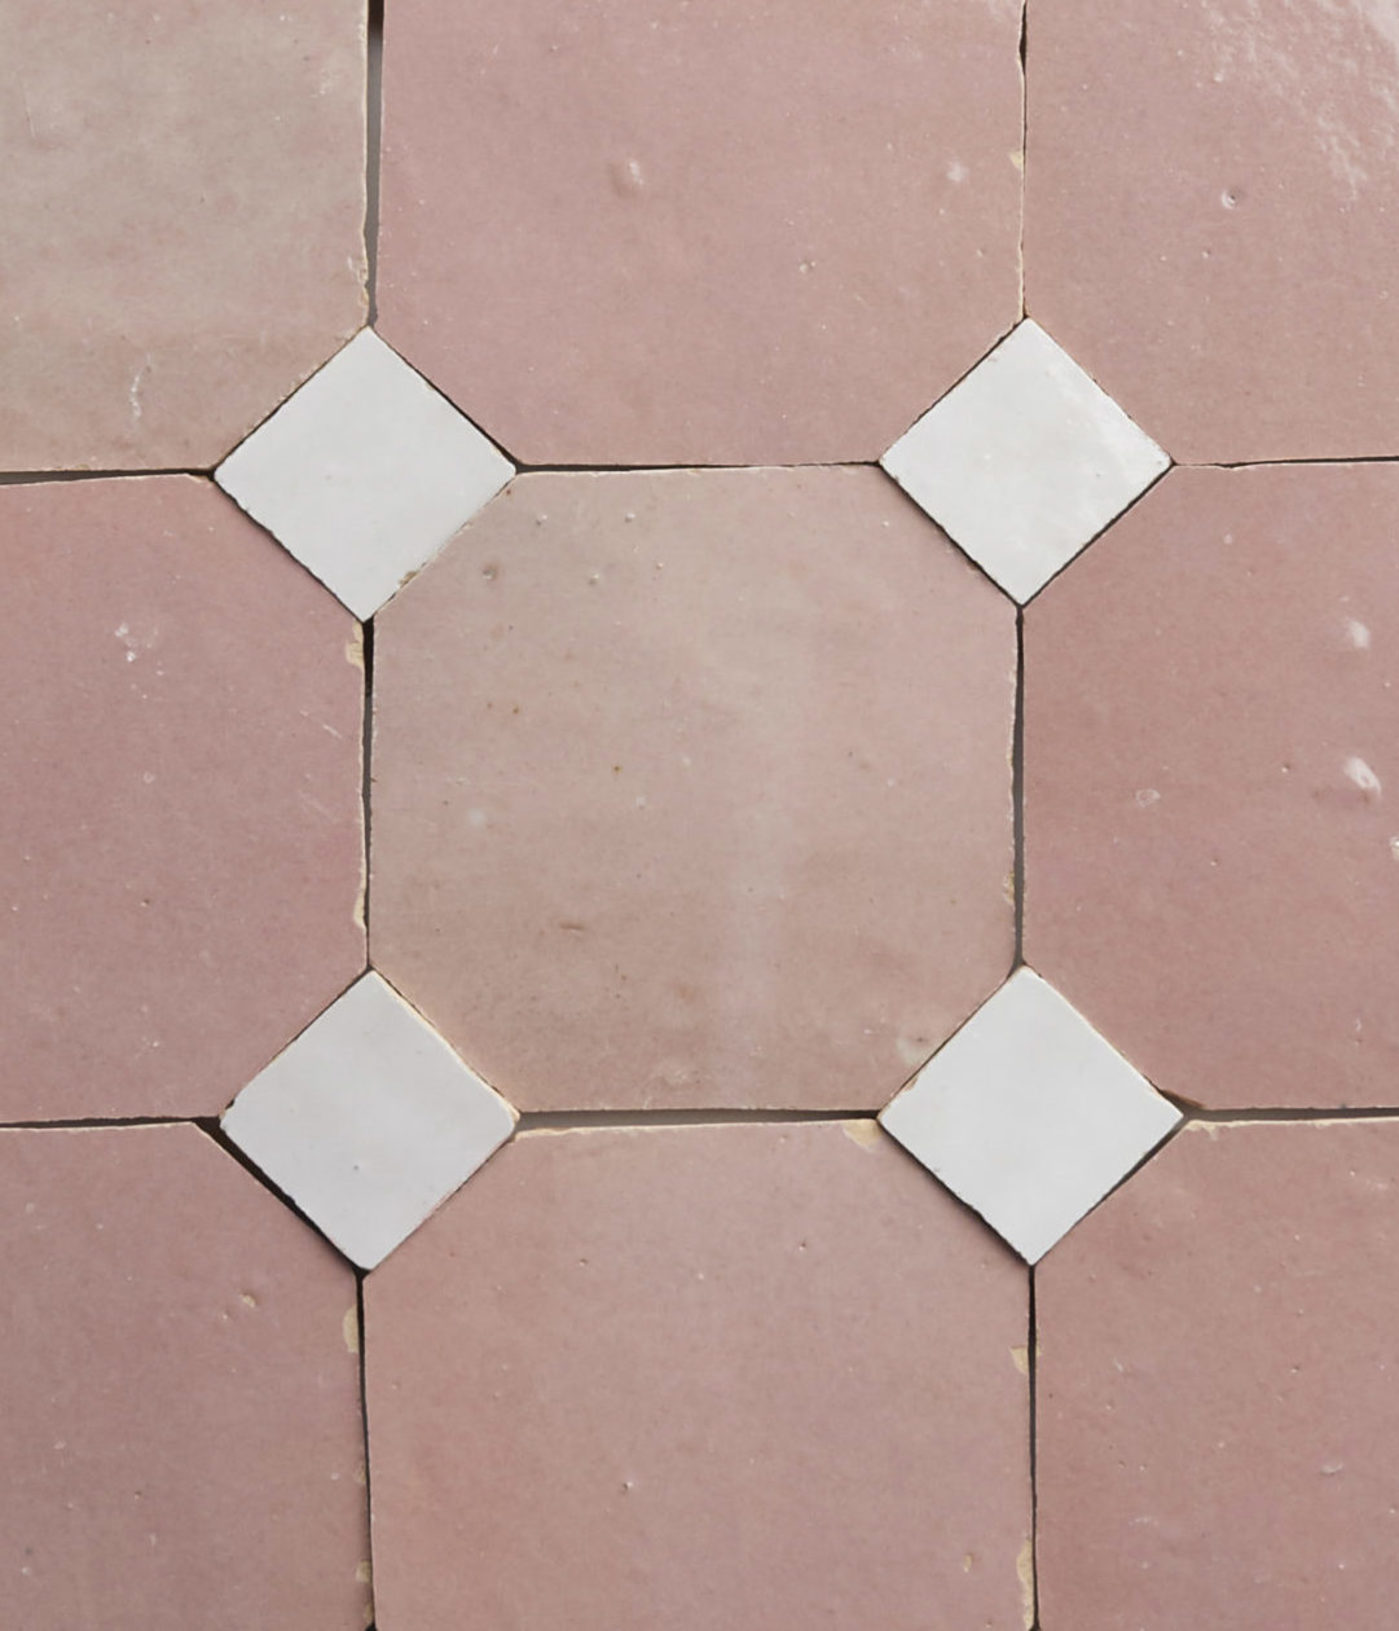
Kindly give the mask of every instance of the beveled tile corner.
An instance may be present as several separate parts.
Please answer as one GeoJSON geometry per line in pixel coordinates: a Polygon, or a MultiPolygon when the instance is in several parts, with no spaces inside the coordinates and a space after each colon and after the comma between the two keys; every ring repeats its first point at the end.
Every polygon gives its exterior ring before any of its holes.
{"type": "Polygon", "coordinates": [[[353,1631],[370,1620],[367,1517],[354,1275],[315,1235],[204,1134],[186,1124],[94,1129],[0,1130],[0,1237],[5,1313],[0,1340],[0,1406],[5,1422],[5,1477],[0,1483],[0,1555],[5,1563],[5,1623],[31,1631],[241,1631],[251,1626],[293,1626],[299,1631],[353,1631]]]}
{"type": "Polygon", "coordinates": [[[214,471],[217,483],[364,621],[368,618],[507,482],[515,469],[493,444],[371,330],[363,330],[233,452],[214,471]]]}
{"type": "Polygon", "coordinates": [[[396,0],[385,24],[382,224],[378,268],[379,325],[388,340],[526,465],[783,465],[872,460],[931,397],[950,386],[1018,316],[1022,125],[1018,0],[928,0],[914,7],[892,0],[814,7],[803,0],[715,0],[654,10],[612,3],[582,10],[570,0],[478,0],[467,10],[424,0],[396,0]]]}
{"type": "Polygon", "coordinates": [[[875,469],[533,474],[519,477],[376,620],[372,961],[520,1110],[717,1107],[877,1108],[1006,975],[1013,958],[1011,748],[1017,652],[1014,610],[875,469]]]}
{"type": "Polygon", "coordinates": [[[336,602],[203,478],[139,477],[0,486],[0,573],[5,584],[7,634],[0,646],[0,780],[6,790],[0,865],[0,1121],[211,1115],[364,967],[362,773],[363,671],[356,623],[336,602]]]}
{"type": "Polygon", "coordinates": [[[944,1184],[986,1220],[1027,1262],[1034,1264],[1178,1125],[1182,1116],[1057,991],[1029,968],[1022,967],[944,1046],[879,1117],[881,1124],[944,1184]]]}
{"type": "Polygon", "coordinates": [[[31,0],[8,0],[3,9],[6,59],[22,66],[0,88],[3,333],[0,337],[0,471],[209,468],[362,324],[366,308],[365,201],[365,19],[363,6],[336,0],[298,0],[253,22],[243,0],[72,9],[31,0]]]}
{"type": "Polygon", "coordinates": [[[241,1091],[221,1120],[226,1135],[355,1263],[368,1270],[383,1260],[512,1135],[515,1111],[459,1059],[439,1035],[376,974],[370,971],[340,997],[241,1091]]]}
{"type": "Polygon", "coordinates": [[[935,1603],[939,1624],[1016,1631],[1024,1624],[1031,1523],[1027,1271],[867,1121],[536,1131],[522,1134],[365,1283],[366,1383],[372,1469],[376,1597],[382,1625],[432,1631],[472,1625],[568,1626],[574,1631],[713,1631],[714,1627],[878,1626],[881,1631],[924,1631],[935,1603]]]}
{"type": "Polygon", "coordinates": [[[1035,322],[1026,319],[883,454],[881,465],[960,547],[1020,604],[1032,597],[1169,467],[1169,458],[1035,322]]]}

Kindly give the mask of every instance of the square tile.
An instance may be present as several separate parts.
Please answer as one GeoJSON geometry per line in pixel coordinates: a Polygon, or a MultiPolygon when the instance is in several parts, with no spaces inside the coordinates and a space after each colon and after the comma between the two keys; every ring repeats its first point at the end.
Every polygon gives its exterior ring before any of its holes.
{"type": "Polygon", "coordinates": [[[372,971],[350,988],[240,1093],[222,1119],[227,1136],[356,1264],[371,1269],[411,1233],[511,1135],[516,1117],[511,1107],[468,1069],[429,1025],[372,971]]]}
{"type": "Polygon", "coordinates": [[[369,329],[363,330],[245,441],[215,470],[215,481],[362,619],[367,619],[512,477],[513,467],[493,444],[369,329]]]}
{"type": "Polygon", "coordinates": [[[929,1170],[978,1213],[1030,1263],[1036,1262],[1180,1122],[1181,1114],[1090,1026],[1066,1000],[1029,968],[1021,968],[924,1067],[912,1084],[884,1110],[879,1121],[929,1170]]]}
{"type": "Polygon", "coordinates": [[[1020,603],[1030,598],[1170,466],[1170,459],[1035,322],[1026,319],[882,456],[881,465],[935,521],[997,582],[1020,603]]]}

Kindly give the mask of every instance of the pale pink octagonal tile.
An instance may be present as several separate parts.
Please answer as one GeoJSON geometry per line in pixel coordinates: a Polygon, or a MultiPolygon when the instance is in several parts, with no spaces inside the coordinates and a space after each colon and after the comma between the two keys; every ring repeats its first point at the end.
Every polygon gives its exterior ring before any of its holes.
{"type": "Polygon", "coordinates": [[[371,951],[374,962],[489,1083],[520,1109],[714,1105],[879,1108],[1006,974],[1014,952],[1010,751],[1016,658],[1014,609],[877,470],[829,469],[536,475],[516,479],[376,619],[371,951]]]}
{"type": "Polygon", "coordinates": [[[1354,1120],[1326,1123],[1193,1125],[1080,1226],[1037,1271],[1037,1524],[1041,1619],[1045,1631],[1153,1631],[1268,1626],[1297,1631],[1391,1623],[1399,1520],[1399,1417],[1394,1388],[1399,1124],[1354,1120]]]}
{"type": "Polygon", "coordinates": [[[211,467],[363,323],[365,312],[365,12],[350,0],[286,0],[255,7],[238,0],[170,0],[152,5],[60,6],[40,0],[0,0],[0,56],[13,66],[0,85],[0,219],[0,470],[211,467]]]}
{"type": "Polygon", "coordinates": [[[1147,432],[1187,464],[1399,454],[1394,378],[1399,370],[1399,297],[1392,222],[1398,209],[1399,17],[1387,3],[1261,5],[1258,0],[1130,0],[1106,8],[1092,0],[1057,0],[1030,10],[1027,49],[1026,293],[1029,310],[1147,432]]]}
{"type": "Polygon", "coordinates": [[[363,968],[361,771],[362,665],[358,624],[208,481],[172,475],[0,487],[0,565],[6,590],[7,634],[0,651],[0,784],[0,1119],[214,1114],[363,968]]]}
{"type": "Polygon", "coordinates": [[[1399,812],[1392,806],[1399,791],[1399,467],[1376,465],[1174,471],[1027,609],[1025,630],[1026,956],[1162,1091],[1211,1105],[1363,1106],[1399,1103],[1399,812]]]}
{"type": "Polygon", "coordinates": [[[518,460],[532,464],[779,464],[874,459],[1019,318],[1021,92],[1018,0],[862,0],[862,4],[729,0],[656,8],[613,0],[582,7],[565,0],[481,0],[468,7],[399,0],[387,12],[379,326],[387,339],[518,460]]]}
{"type": "Polygon", "coordinates": [[[868,1122],[530,1132],[509,1145],[365,1283],[366,1353],[378,1624],[386,1631],[492,1631],[507,1625],[604,1631],[709,1631],[718,1624],[770,1631],[824,1624],[918,1631],[932,1624],[1022,1631],[1031,1590],[1026,1274],[1006,1249],[868,1122]]]}
{"type": "Polygon", "coordinates": [[[0,1131],[0,1408],[5,1424],[5,1475],[0,1487],[0,1555],[5,1577],[5,1623],[29,1631],[243,1631],[252,1626],[310,1631],[357,1631],[369,1621],[367,1517],[357,1349],[356,1285],[351,1269],[195,1127],[167,1126],[114,1129],[0,1131]]]}

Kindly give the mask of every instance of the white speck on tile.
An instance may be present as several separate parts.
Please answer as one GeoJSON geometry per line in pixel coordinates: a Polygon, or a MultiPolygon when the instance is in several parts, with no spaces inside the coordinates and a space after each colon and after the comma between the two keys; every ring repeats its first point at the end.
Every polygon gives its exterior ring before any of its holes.
{"type": "Polygon", "coordinates": [[[1352,618],[1347,620],[1346,627],[1346,633],[1349,644],[1354,650],[1368,650],[1371,645],[1371,632],[1365,624],[1352,618]]]}
{"type": "Polygon", "coordinates": [[[1156,788],[1148,788],[1138,789],[1134,795],[1134,801],[1139,808],[1145,809],[1155,805],[1161,800],[1161,794],[1156,788]]]}
{"type": "Polygon", "coordinates": [[[967,167],[957,159],[953,157],[946,166],[946,175],[948,180],[955,184],[962,184],[968,177],[970,172],[967,167]]]}
{"type": "Polygon", "coordinates": [[[1357,756],[1350,756],[1343,766],[1345,776],[1363,793],[1368,797],[1378,798],[1382,793],[1382,784],[1380,779],[1364,759],[1357,756]]]}

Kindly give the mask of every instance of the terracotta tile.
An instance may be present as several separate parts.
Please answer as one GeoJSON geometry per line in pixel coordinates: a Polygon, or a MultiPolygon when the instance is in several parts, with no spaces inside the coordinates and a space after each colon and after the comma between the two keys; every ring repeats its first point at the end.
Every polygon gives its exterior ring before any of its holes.
{"type": "Polygon", "coordinates": [[[16,71],[0,93],[0,125],[7,160],[0,175],[0,284],[5,288],[3,366],[0,370],[0,469],[210,467],[362,323],[364,316],[364,12],[342,0],[282,0],[254,22],[240,0],[170,0],[166,5],[92,8],[77,27],[72,10],[34,0],[5,0],[4,27],[16,71]]]}
{"type": "Polygon", "coordinates": [[[1038,1260],[1173,1129],[1181,1117],[1057,992],[1030,969],[1022,967],[925,1066],[913,1083],[880,1114],[881,1125],[979,1214],[1030,1263],[1038,1260]]]}
{"type": "Polygon", "coordinates": [[[240,1093],[222,1120],[227,1135],[351,1260],[368,1269],[383,1259],[510,1136],[516,1120],[513,1110],[467,1069],[436,1033],[377,974],[369,973],[348,990],[240,1093]]]}
{"type": "Polygon", "coordinates": [[[1161,1089],[1209,1105],[1359,1106],[1399,1103],[1399,1017],[1392,996],[1399,969],[1399,921],[1391,906],[1399,874],[1399,821],[1386,802],[1399,772],[1393,746],[1399,724],[1399,595],[1392,545],[1399,528],[1399,468],[1368,466],[1173,472],[1026,613],[1026,957],[1161,1089]]]}
{"type": "Polygon", "coordinates": [[[531,1132],[511,1144],[367,1282],[365,1296],[376,1585],[381,1624],[393,1631],[469,1631],[510,1624],[619,1631],[740,1625],[755,1631],[830,1623],[903,1631],[938,1623],[1018,1631],[1024,1620],[1029,1519],[1026,1275],[1000,1244],[867,1122],[531,1132]]]}
{"type": "Polygon", "coordinates": [[[362,619],[367,619],[509,480],[515,469],[492,444],[372,332],[365,329],[229,456],[215,472],[215,480],[362,619]]]}
{"type": "Polygon", "coordinates": [[[922,508],[1018,602],[1026,601],[1166,470],[1171,461],[1036,323],[1026,320],[885,453],[880,463],[922,508]]]}
{"type": "Polygon", "coordinates": [[[1399,1174],[1399,1126],[1390,1121],[1193,1126],[1079,1228],[1037,1273],[1038,1548],[1042,1622],[1047,1631],[1120,1631],[1124,1627],[1265,1625],[1299,1627],[1388,1623],[1393,1601],[1394,1464],[1399,1442],[1393,1398],[1395,1195],[1399,1174]]]}
{"type": "Polygon", "coordinates": [[[368,1622],[367,1537],[353,1273],[309,1230],[193,1126],[161,1126],[97,1130],[0,1131],[0,1209],[5,1313],[0,1388],[6,1443],[0,1516],[8,1624],[39,1631],[243,1631],[249,1626],[295,1626],[300,1631],[352,1631],[368,1622]]]}
{"type": "Polygon", "coordinates": [[[1375,4],[1265,6],[1254,0],[1132,0],[1106,10],[1092,0],[1064,0],[1030,13],[1027,62],[1026,292],[1029,310],[1136,420],[1186,463],[1399,454],[1391,381],[1399,370],[1399,313],[1390,222],[1399,206],[1399,178],[1392,152],[1399,130],[1399,26],[1391,7],[1375,4]]]}
{"type": "Polygon", "coordinates": [[[208,482],[178,475],[0,487],[0,561],[7,590],[7,637],[0,649],[0,780],[7,790],[0,864],[0,1117],[11,1120],[214,1113],[362,968],[360,783],[362,686],[357,623],[208,482]]]}
{"type": "Polygon", "coordinates": [[[518,459],[529,464],[777,464],[874,459],[1018,319],[1021,113],[1018,0],[809,6],[801,0],[717,0],[656,11],[612,0],[582,9],[566,0],[484,0],[468,9],[397,0],[387,18],[379,322],[385,337],[518,459]]]}
{"type": "Polygon", "coordinates": [[[538,475],[519,478],[381,613],[376,625],[372,960],[491,1084],[521,1109],[634,1106],[878,1107],[1005,976],[1012,958],[1010,751],[1015,661],[1014,610],[875,469],[538,475]]]}

